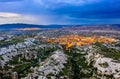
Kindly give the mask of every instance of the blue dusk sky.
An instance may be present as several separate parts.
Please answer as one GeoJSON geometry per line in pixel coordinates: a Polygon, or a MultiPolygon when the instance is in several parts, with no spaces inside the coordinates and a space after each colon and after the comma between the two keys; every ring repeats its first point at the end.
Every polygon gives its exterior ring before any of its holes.
{"type": "Polygon", "coordinates": [[[43,25],[56,24],[73,24],[71,25],[78,24],[120,24],[120,0],[0,0],[0,24],[17,23],[37,24],[43,25]]]}

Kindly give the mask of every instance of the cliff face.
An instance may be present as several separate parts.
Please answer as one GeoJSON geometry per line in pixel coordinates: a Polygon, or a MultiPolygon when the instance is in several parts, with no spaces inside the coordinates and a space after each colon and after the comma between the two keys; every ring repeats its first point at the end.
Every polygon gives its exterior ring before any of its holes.
{"type": "MultiPolygon", "coordinates": [[[[120,65],[119,60],[114,59],[109,57],[107,57],[101,53],[97,53],[99,52],[103,52],[99,50],[102,50],[98,47],[91,46],[90,50],[86,52],[90,52],[86,55],[86,60],[88,64],[88,65],[92,62],[93,62],[92,65],[93,63],[93,68],[96,68],[96,75],[95,73],[93,74],[97,76],[95,77],[102,78],[100,79],[105,78],[106,78],[106,79],[110,77],[111,75],[111,78],[109,79],[113,78],[118,79],[120,78],[119,72],[120,74],[120,65]],[[100,76],[101,74],[102,76],[103,77],[100,76]]],[[[107,52],[108,54],[111,52],[107,52]]]]}

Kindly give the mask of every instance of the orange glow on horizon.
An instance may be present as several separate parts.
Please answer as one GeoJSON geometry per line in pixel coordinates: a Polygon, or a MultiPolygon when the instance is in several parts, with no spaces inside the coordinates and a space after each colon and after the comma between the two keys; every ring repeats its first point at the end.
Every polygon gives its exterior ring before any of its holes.
{"type": "Polygon", "coordinates": [[[40,30],[40,28],[17,28],[14,30],[40,30]]]}

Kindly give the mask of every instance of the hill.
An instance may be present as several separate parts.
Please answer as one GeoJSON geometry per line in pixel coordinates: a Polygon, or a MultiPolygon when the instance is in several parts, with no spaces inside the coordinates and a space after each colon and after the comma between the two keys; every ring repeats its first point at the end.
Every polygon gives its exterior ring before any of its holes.
{"type": "Polygon", "coordinates": [[[102,29],[106,30],[104,29],[109,30],[120,30],[120,25],[118,24],[104,25],[106,24],[102,25],[104,24],[94,25],[41,25],[27,24],[2,24],[4,25],[0,25],[0,29],[9,30],[17,28],[19,29],[20,28],[58,28],[67,29],[71,29],[84,30],[97,30],[95,29],[100,30],[104,30],[102,29]]]}

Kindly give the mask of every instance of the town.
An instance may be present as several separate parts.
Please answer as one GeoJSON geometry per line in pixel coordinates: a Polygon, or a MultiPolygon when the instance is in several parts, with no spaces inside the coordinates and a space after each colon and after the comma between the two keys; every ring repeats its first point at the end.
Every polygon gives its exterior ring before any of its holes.
{"type": "Polygon", "coordinates": [[[100,42],[109,43],[115,42],[115,39],[114,38],[100,37],[95,36],[89,37],[82,36],[74,35],[69,35],[65,36],[62,36],[58,38],[56,38],[48,39],[48,42],[57,43],[59,43],[67,46],[65,47],[68,48],[75,45],[79,46],[82,45],[91,44],[96,42],[100,42]]]}

